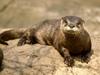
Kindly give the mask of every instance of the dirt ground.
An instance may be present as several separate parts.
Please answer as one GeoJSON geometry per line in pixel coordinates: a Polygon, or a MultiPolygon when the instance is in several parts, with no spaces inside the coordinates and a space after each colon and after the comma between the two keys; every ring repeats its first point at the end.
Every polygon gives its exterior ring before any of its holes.
{"type": "Polygon", "coordinates": [[[1,73],[0,75],[100,75],[100,68],[99,70],[100,64],[100,22],[100,1],[98,0],[57,0],[51,1],[53,0],[0,0],[0,27],[1,29],[10,28],[28,28],[35,24],[37,24],[42,21],[46,19],[59,18],[63,16],[69,15],[73,15],[78,16],[84,19],[85,20],[85,24],[84,25],[86,29],[89,33],[91,37],[92,41],[92,48],[94,52],[94,53],[91,58],[91,61],[87,64],[76,61],[76,63],[74,67],[73,68],[69,68],[63,63],[63,59],[55,49],[51,47],[46,47],[38,45],[32,46],[34,45],[26,45],[21,47],[17,47],[16,45],[18,41],[18,39],[16,40],[11,40],[7,42],[11,45],[7,46],[0,45],[0,46],[3,50],[5,56],[4,63],[4,69],[1,73]],[[32,54],[33,52],[33,56],[32,54]],[[34,61],[33,59],[34,57],[34,61]],[[31,63],[31,67],[30,65],[31,63]],[[42,63],[42,67],[41,65],[42,63]]]}

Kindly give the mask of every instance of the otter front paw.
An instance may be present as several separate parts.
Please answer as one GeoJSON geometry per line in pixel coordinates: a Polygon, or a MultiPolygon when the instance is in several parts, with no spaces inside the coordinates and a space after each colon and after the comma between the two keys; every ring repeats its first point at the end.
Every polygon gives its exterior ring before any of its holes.
{"type": "Polygon", "coordinates": [[[65,58],[64,61],[64,62],[67,66],[72,67],[74,64],[74,59],[71,57],[69,56],[65,58]]]}
{"type": "Polygon", "coordinates": [[[88,62],[90,61],[90,57],[87,55],[83,55],[85,56],[81,56],[81,62],[89,63],[88,62]]]}

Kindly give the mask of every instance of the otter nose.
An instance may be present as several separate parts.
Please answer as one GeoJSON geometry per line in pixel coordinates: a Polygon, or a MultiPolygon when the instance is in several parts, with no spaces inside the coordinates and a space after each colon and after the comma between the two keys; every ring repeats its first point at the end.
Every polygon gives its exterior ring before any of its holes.
{"type": "Polygon", "coordinates": [[[74,28],[76,26],[74,25],[69,25],[70,28],[74,28]]]}

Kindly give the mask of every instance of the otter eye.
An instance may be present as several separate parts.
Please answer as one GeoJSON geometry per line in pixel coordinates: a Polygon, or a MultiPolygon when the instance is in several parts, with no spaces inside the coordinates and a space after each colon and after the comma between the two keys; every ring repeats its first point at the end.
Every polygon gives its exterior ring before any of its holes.
{"type": "Polygon", "coordinates": [[[77,27],[80,28],[81,24],[79,23],[77,23],[77,27]]]}
{"type": "Polygon", "coordinates": [[[80,21],[79,23],[78,21],[77,25],[81,25],[80,21]]]}
{"type": "Polygon", "coordinates": [[[67,26],[66,22],[64,26],[67,26]]]}
{"type": "Polygon", "coordinates": [[[65,20],[64,23],[65,28],[68,24],[65,20]]]}
{"type": "Polygon", "coordinates": [[[62,18],[63,22],[63,26],[65,27],[68,26],[69,22],[70,21],[65,18],[62,18]]]}
{"type": "Polygon", "coordinates": [[[65,23],[64,26],[67,26],[68,24],[68,22],[66,21],[63,22],[65,23]]]}

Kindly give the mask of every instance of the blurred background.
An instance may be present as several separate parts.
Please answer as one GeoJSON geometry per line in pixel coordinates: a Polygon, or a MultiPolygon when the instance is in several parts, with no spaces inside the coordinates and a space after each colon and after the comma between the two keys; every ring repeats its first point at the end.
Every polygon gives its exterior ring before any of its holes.
{"type": "Polygon", "coordinates": [[[42,21],[46,19],[59,18],[63,16],[69,15],[73,15],[81,17],[85,20],[85,27],[86,25],[88,30],[89,28],[89,31],[93,31],[93,29],[95,34],[99,34],[100,33],[96,31],[99,30],[100,30],[100,24],[99,26],[100,22],[100,0],[0,0],[0,27],[2,28],[6,28],[10,27],[10,28],[29,27],[42,21]]]}

